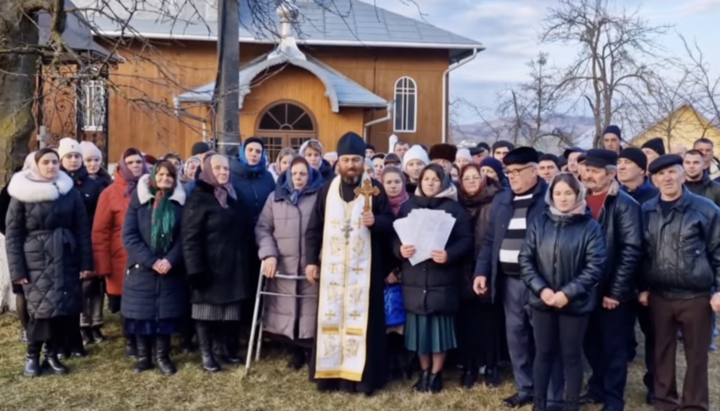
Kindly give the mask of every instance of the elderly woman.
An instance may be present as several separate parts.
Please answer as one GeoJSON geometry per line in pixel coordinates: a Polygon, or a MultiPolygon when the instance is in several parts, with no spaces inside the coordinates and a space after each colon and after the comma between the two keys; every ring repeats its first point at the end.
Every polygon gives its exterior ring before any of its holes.
{"type": "Polygon", "coordinates": [[[82,309],[82,287],[81,280],[92,275],[93,266],[89,224],[86,211],[79,193],[73,189],[73,180],[59,168],[60,160],[57,153],[51,149],[44,148],[31,155],[30,168],[13,175],[8,189],[11,199],[6,218],[6,248],[9,269],[13,283],[22,286],[27,300],[29,319],[27,328],[28,348],[25,362],[24,375],[29,377],[40,376],[43,367],[55,374],[66,374],[68,369],[56,356],[63,342],[66,330],[77,329],[78,316],[82,309]],[[45,362],[41,368],[39,359],[43,345],[45,345],[45,362]]]}
{"type": "Polygon", "coordinates": [[[297,152],[293,148],[287,147],[282,149],[281,149],[277,157],[276,161],[269,166],[268,169],[276,182],[279,177],[285,173],[289,167],[291,161],[297,156],[297,152]]]}
{"type": "Polygon", "coordinates": [[[305,255],[304,241],[309,219],[315,204],[318,191],[322,187],[323,181],[318,171],[312,168],[304,158],[296,157],[284,175],[280,176],[276,189],[268,198],[255,229],[256,240],[259,248],[258,256],[264,263],[264,274],[267,279],[267,291],[287,295],[287,297],[267,296],[264,300],[264,328],[267,332],[286,337],[296,345],[290,365],[296,370],[301,368],[307,361],[312,338],[315,336],[317,300],[308,296],[317,294],[317,285],[312,285],[304,279],[305,255]],[[275,278],[277,273],[293,276],[303,276],[303,280],[291,280],[275,278]]]}
{"type": "Polygon", "coordinates": [[[407,313],[405,332],[405,340],[407,349],[416,353],[419,357],[422,373],[421,377],[413,387],[414,391],[435,393],[442,390],[443,386],[441,373],[443,368],[447,352],[457,347],[455,332],[454,316],[458,313],[462,270],[473,249],[472,233],[470,227],[470,217],[457,200],[457,190],[442,167],[433,163],[421,172],[420,183],[415,195],[403,207],[397,218],[407,217],[413,209],[427,209],[445,212],[450,214],[456,219],[444,250],[432,250],[432,258],[413,265],[409,260],[415,253],[415,246],[411,244],[403,244],[396,238],[393,249],[401,260],[402,283],[404,302],[407,313]]]}
{"type": "Polygon", "coordinates": [[[192,317],[195,321],[203,369],[211,373],[221,371],[212,347],[214,338],[220,350],[218,360],[230,365],[239,365],[239,323],[241,316],[241,303],[247,296],[247,275],[256,275],[247,271],[247,237],[244,231],[249,225],[252,217],[247,209],[243,208],[232,184],[228,158],[212,152],[205,157],[199,179],[185,206],[182,223],[182,251],[185,263],[188,281],[191,287],[192,317]]]}
{"type": "Polygon", "coordinates": [[[135,338],[138,354],[134,372],[141,372],[152,368],[151,347],[154,338],[156,364],[163,375],[175,374],[176,368],[169,356],[171,335],[180,331],[180,322],[186,311],[186,289],[180,236],[182,210],[186,197],[183,189],[177,181],[177,172],[173,164],[166,160],[161,160],[152,169],[150,174],[142,176],[132,197],[123,226],[123,243],[128,255],[128,269],[124,284],[121,311],[125,320],[125,334],[135,338]]]}

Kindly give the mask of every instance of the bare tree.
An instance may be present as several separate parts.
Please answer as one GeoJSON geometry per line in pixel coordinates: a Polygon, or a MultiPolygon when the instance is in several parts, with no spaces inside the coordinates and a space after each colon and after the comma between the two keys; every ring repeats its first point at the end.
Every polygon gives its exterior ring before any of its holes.
{"type": "Polygon", "coordinates": [[[489,120],[496,114],[496,108],[483,107],[464,98],[456,97],[451,104],[451,117],[455,117],[453,130],[457,130],[460,137],[471,137],[466,135],[464,131],[460,131],[460,126],[457,122],[457,118],[463,113],[469,116],[480,119],[480,124],[478,128],[480,134],[473,134],[472,137],[483,139],[488,140],[491,144],[501,139],[506,137],[509,131],[503,122],[489,120]]]}
{"type": "Polygon", "coordinates": [[[661,57],[662,49],[659,38],[667,32],[668,26],[656,26],[640,16],[638,11],[629,12],[612,8],[608,0],[559,0],[557,5],[550,9],[549,15],[544,21],[540,39],[545,42],[581,47],[578,56],[563,72],[560,87],[569,87],[580,92],[591,110],[595,121],[596,135],[593,146],[599,146],[603,129],[612,123],[618,112],[628,110],[635,105],[635,101],[645,99],[656,75],[652,68],[664,62],[661,57]]]}
{"type": "Polygon", "coordinates": [[[709,118],[708,119],[713,124],[720,127],[720,72],[718,67],[715,68],[716,72],[713,74],[711,66],[707,61],[702,51],[696,42],[690,43],[682,36],[680,36],[683,42],[686,53],[685,60],[686,64],[682,65],[683,74],[688,77],[691,87],[690,94],[693,107],[709,118]]]}

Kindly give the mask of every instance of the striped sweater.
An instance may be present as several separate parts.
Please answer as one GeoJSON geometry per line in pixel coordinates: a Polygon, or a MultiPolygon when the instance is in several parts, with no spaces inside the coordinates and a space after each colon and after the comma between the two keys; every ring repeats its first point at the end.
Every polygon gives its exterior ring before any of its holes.
{"type": "Polygon", "coordinates": [[[527,229],[527,225],[526,220],[528,209],[532,202],[533,196],[532,191],[528,194],[522,195],[516,195],[513,200],[513,215],[500,248],[499,259],[501,271],[506,275],[511,276],[520,276],[520,266],[518,260],[520,250],[524,242],[527,229]]]}

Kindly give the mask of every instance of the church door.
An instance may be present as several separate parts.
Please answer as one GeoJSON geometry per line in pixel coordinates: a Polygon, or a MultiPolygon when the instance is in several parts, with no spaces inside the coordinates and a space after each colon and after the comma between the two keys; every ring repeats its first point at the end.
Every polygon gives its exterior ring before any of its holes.
{"type": "Polygon", "coordinates": [[[287,147],[291,147],[298,150],[303,143],[308,140],[317,138],[317,131],[315,123],[310,112],[296,104],[288,102],[280,102],[271,106],[260,116],[260,120],[258,124],[256,136],[263,139],[270,161],[274,162],[281,149],[287,147]]]}

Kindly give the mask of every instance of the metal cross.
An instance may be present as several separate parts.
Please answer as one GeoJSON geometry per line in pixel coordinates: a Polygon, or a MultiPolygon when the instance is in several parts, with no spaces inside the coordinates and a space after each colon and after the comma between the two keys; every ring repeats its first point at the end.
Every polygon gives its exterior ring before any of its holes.
{"type": "Polygon", "coordinates": [[[350,221],[346,221],[344,227],[343,225],[342,231],[344,232],[346,241],[346,245],[348,243],[350,238],[350,234],[353,230],[350,221]]]}

